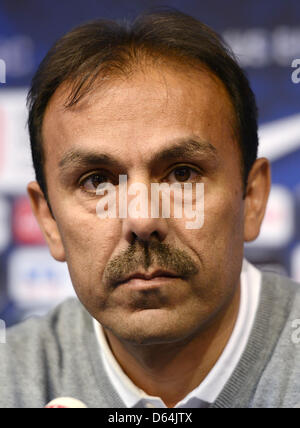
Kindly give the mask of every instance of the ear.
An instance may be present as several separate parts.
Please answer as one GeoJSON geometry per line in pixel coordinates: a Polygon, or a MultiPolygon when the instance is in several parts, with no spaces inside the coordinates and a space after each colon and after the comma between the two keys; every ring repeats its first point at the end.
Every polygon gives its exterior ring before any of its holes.
{"type": "Polygon", "coordinates": [[[269,161],[265,158],[258,158],[255,162],[249,174],[246,192],[245,200],[244,223],[244,240],[247,242],[255,240],[259,234],[262,221],[263,221],[271,185],[271,174],[269,161]]]}
{"type": "Polygon", "coordinates": [[[49,206],[41,189],[37,182],[32,182],[28,185],[27,189],[31,204],[32,209],[47,242],[52,255],[57,261],[64,262],[66,261],[65,257],[65,253],[62,241],[56,221],[51,212],[49,206]]]}

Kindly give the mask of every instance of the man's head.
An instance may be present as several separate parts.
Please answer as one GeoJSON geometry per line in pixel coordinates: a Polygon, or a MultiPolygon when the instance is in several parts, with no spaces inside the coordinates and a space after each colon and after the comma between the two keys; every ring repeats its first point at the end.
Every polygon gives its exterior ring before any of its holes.
{"type": "Polygon", "coordinates": [[[191,17],[176,11],[168,11],[141,16],[131,25],[126,22],[117,23],[105,20],[98,20],[76,28],[56,43],[45,58],[35,76],[28,96],[29,112],[29,127],[36,178],[42,190],[47,194],[47,182],[44,172],[44,153],[42,141],[42,127],[45,110],[52,96],[62,83],[69,83],[70,90],[64,103],[66,107],[74,105],[96,87],[101,85],[105,79],[125,79],[134,74],[136,70],[140,70],[151,64],[159,69],[166,62],[173,70],[203,69],[209,70],[222,81],[228,92],[234,111],[233,123],[241,153],[241,164],[244,184],[257,155],[258,140],[257,133],[257,109],[254,97],[246,77],[236,62],[233,54],[220,38],[208,27],[191,17]]]}
{"type": "Polygon", "coordinates": [[[229,305],[238,288],[245,241],[254,240],[259,232],[269,190],[269,168],[266,159],[256,160],[258,146],[255,101],[247,80],[232,56],[215,33],[194,19],[177,12],[163,12],[143,16],[130,26],[103,21],[97,21],[74,30],[58,42],[45,59],[34,80],[29,96],[29,127],[37,182],[28,185],[32,206],[47,239],[52,254],[58,261],[67,261],[71,277],[77,294],[90,313],[117,337],[136,343],[157,343],[177,341],[194,335],[229,305]],[[200,230],[187,230],[185,218],[120,218],[100,220],[96,214],[97,200],[96,187],[102,181],[109,181],[118,189],[119,175],[127,175],[128,184],[138,182],[150,187],[150,183],[203,183],[205,187],[205,222],[200,230]]]}

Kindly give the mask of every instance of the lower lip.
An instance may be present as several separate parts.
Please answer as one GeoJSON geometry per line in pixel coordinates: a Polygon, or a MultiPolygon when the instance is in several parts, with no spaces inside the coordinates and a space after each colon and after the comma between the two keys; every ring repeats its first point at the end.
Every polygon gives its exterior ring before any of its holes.
{"type": "Polygon", "coordinates": [[[119,285],[129,288],[137,290],[138,289],[147,289],[147,290],[151,289],[155,289],[159,288],[164,285],[172,283],[175,281],[181,279],[178,277],[168,277],[163,276],[159,277],[156,277],[148,280],[139,278],[133,278],[128,281],[122,283],[119,285]]]}

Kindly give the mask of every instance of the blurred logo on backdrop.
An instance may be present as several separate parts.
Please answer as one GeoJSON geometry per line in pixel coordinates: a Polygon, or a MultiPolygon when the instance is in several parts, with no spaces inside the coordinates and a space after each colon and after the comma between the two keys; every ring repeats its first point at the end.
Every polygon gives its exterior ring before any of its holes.
{"type": "Polygon", "coordinates": [[[286,188],[282,186],[274,185],[271,190],[268,202],[265,217],[261,229],[260,235],[253,244],[254,246],[278,247],[285,247],[293,238],[295,225],[294,216],[294,199],[292,193],[286,188]]]}
{"type": "MultiPolygon", "coordinates": [[[[35,63],[34,58],[34,43],[31,37],[24,35],[15,35],[11,37],[0,37],[0,56],[5,62],[5,72],[9,77],[14,79],[19,78],[26,76],[32,72],[34,68],[35,63]]],[[[0,68],[0,79],[1,77],[1,66],[0,68]]]]}
{"type": "Polygon", "coordinates": [[[20,247],[11,253],[8,262],[8,293],[11,300],[21,309],[30,312],[38,313],[39,310],[44,311],[54,306],[66,298],[75,295],[66,264],[56,262],[50,255],[48,248],[44,247],[20,247]]]}
{"type": "Polygon", "coordinates": [[[28,198],[24,196],[25,197],[20,197],[14,201],[13,207],[12,226],[12,230],[13,234],[14,242],[19,245],[40,245],[45,244],[45,241],[36,219],[33,214],[30,203],[28,198]]]}
{"type": "Polygon", "coordinates": [[[0,168],[0,192],[11,194],[26,194],[26,186],[28,182],[32,180],[34,176],[30,151],[30,145],[26,122],[27,122],[27,117],[26,100],[27,90],[2,90],[0,93],[0,149],[1,153],[0,168]]]}

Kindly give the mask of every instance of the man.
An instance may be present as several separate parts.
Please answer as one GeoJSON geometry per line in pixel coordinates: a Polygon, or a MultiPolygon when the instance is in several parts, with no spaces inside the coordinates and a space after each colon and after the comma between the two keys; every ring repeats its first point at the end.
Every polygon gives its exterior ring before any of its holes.
{"type": "MultiPolygon", "coordinates": [[[[33,81],[29,97],[29,130],[37,181],[29,184],[28,190],[34,212],[47,240],[52,255],[58,262],[67,262],[74,287],[81,303],[73,300],[64,303],[44,319],[28,321],[9,332],[6,345],[1,347],[0,366],[0,406],[5,407],[42,407],[49,401],[60,396],[75,397],[91,407],[294,407],[300,403],[299,372],[299,350],[292,340],[292,320],[299,318],[299,287],[288,279],[270,274],[263,274],[243,259],[244,242],[253,240],[258,236],[270,188],[270,167],[266,158],[257,159],[257,129],[255,101],[247,80],[233,56],[214,32],[196,20],[179,12],[165,11],[142,16],[131,25],[99,20],[75,29],[56,43],[41,65],[33,81]],[[120,195],[124,176],[128,187],[137,184],[149,190],[153,184],[175,184],[190,191],[191,209],[198,203],[197,184],[204,188],[204,222],[198,228],[188,229],[186,211],[181,217],[174,214],[174,206],[169,216],[127,215],[134,195],[128,189],[126,210],[119,214],[123,196],[115,199],[117,215],[97,216],[100,201],[107,196],[102,187],[103,183],[120,195]]],[[[176,202],[175,193],[170,193],[172,201],[176,202]]]]}

